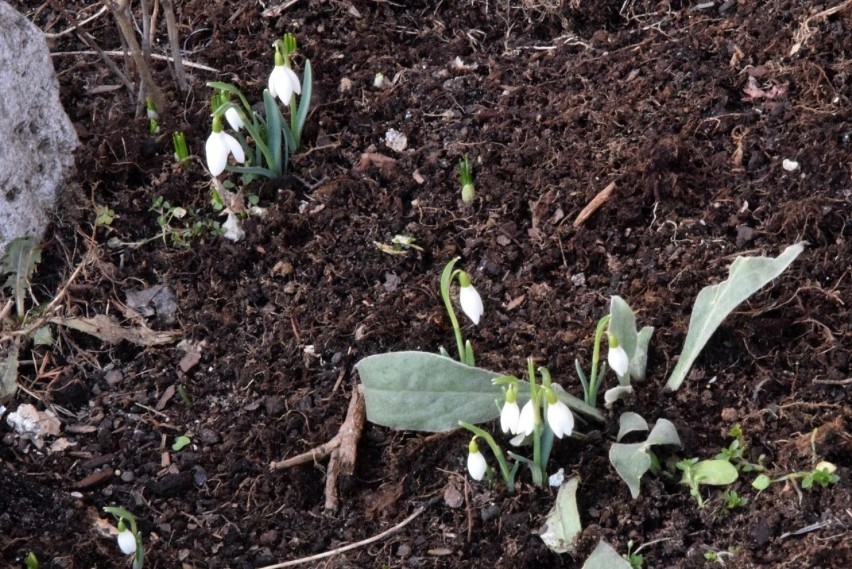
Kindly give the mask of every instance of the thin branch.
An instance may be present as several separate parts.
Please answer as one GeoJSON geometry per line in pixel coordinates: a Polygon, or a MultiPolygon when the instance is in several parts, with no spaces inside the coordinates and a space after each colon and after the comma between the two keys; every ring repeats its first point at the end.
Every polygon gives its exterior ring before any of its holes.
{"type": "Polygon", "coordinates": [[[138,72],[147,92],[154,101],[156,108],[162,112],[167,108],[165,100],[154,80],[149,67],[146,63],[129,16],[129,0],[108,0],[108,4],[121,34],[129,46],[130,55],[134,62],[138,72]]]}
{"type": "MultiPolygon", "coordinates": [[[[83,50],[56,52],[51,53],[52,56],[96,55],[101,53],[107,56],[116,57],[124,57],[125,53],[117,50],[99,51],[94,49],[90,51],[83,50]]],[[[218,69],[201,64],[189,62],[184,62],[184,66],[214,73],[222,73],[218,69]]],[[[152,58],[155,59],[164,61],[173,62],[174,60],[170,57],[157,54],[152,54],[152,58]]]]}
{"type": "Polygon", "coordinates": [[[181,55],[178,34],[178,28],[174,8],[174,4],[173,0],[163,0],[163,8],[165,16],[170,47],[172,54],[172,59],[179,88],[184,92],[188,91],[189,87],[186,72],[183,63],[181,55]]]}

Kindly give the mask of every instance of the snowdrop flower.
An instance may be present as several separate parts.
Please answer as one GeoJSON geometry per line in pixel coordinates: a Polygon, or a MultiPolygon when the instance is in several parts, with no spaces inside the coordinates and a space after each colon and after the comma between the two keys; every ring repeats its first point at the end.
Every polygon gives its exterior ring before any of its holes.
{"type": "Polygon", "coordinates": [[[119,522],[119,531],[117,539],[120,550],[126,555],[136,554],[137,542],[133,533],[124,527],[123,523],[119,522]]]}
{"type": "Polygon", "coordinates": [[[478,325],[481,317],[484,311],[482,300],[479,294],[472,285],[469,276],[464,271],[460,271],[458,277],[460,287],[459,296],[459,302],[463,311],[475,325],[478,325]]]}
{"type": "Polygon", "coordinates": [[[519,431],[520,410],[517,403],[517,396],[514,388],[510,387],[506,393],[505,402],[501,411],[500,424],[501,422],[501,429],[505,434],[510,432],[514,435],[518,435],[519,431]]]}
{"type": "Polygon", "coordinates": [[[531,398],[524,406],[521,410],[517,426],[517,433],[525,436],[529,436],[534,432],[535,426],[535,417],[533,400],[531,398]]]}
{"type": "Polygon", "coordinates": [[[238,131],[245,127],[245,126],[239,111],[234,107],[229,107],[224,114],[226,120],[233,130],[238,131]]]}
{"type": "Polygon", "coordinates": [[[213,120],[212,131],[206,142],[205,148],[207,165],[210,172],[214,177],[217,176],[223,172],[227,163],[229,154],[232,154],[238,163],[245,163],[245,155],[242,147],[236,139],[222,130],[222,124],[221,117],[217,116],[213,120]]]}
{"type": "Polygon", "coordinates": [[[476,441],[476,437],[474,437],[469,444],[469,453],[467,461],[467,465],[470,476],[475,480],[480,481],[484,476],[487,469],[487,464],[484,457],[480,452],[476,441]]]}
{"type": "Polygon", "coordinates": [[[548,402],[546,414],[547,421],[555,436],[560,439],[572,433],[574,426],[574,418],[569,408],[562,402],[558,400],[554,392],[548,388],[546,392],[546,396],[548,402]]]}
{"type": "Polygon", "coordinates": [[[285,64],[285,59],[282,53],[276,49],[275,58],[275,66],[269,77],[268,84],[268,88],[273,97],[277,97],[286,105],[290,106],[292,93],[301,94],[301,87],[299,79],[295,73],[289,66],[285,64]]]}
{"type": "Polygon", "coordinates": [[[617,339],[613,336],[609,334],[609,341],[608,362],[610,367],[620,378],[627,374],[629,366],[629,361],[628,356],[624,349],[620,345],[617,339]]]}

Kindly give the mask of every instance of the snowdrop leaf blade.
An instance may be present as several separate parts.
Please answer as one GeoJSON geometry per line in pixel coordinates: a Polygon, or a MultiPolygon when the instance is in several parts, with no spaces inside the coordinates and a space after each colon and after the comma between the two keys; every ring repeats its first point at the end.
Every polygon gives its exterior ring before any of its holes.
{"type": "Polygon", "coordinates": [[[680,387],[698,356],[712,335],[725,318],[741,303],[782,273],[799,255],[804,249],[804,241],[787,247],[777,258],[765,257],[737,257],[731,265],[728,278],[720,283],[703,288],[698,296],[694,305],[683,350],[676,366],[666,384],[666,390],[675,391],[680,387]]]}
{"type": "Polygon", "coordinates": [[[615,336],[627,355],[629,359],[632,359],[636,348],[636,340],[637,336],[635,315],[630,307],[625,300],[618,296],[611,296],[610,319],[608,327],[608,334],[615,336]]]}
{"type": "Polygon", "coordinates": [[[601,540],[583,564],[582,569],[631,569],[631,564],[620,555],[612,546],[601,540]]]}
{"type": "Polygon", "coordinates": [[[640,431],[649,432],[649,426],[643,417],[634,412],[624,412],[619,419],[619,429],[616,440],[620,442],[623,437],[632,432],[640,431]]]}
{"type": "Polygon", "coordinates": [[[640,381],[645,380],[646,376],[647,361],[648,355],[648,347],[655,328],[650,326],[646,326],[638,333],[637,337],[636,348],[633,357],[630,361],[629,367],[629,371],[631,378],[640,381]]]}
{"type": "Polygon", "coordinates": [[[681,442],[678,435],[675,425],[669,420],[661,418],[657,421],[649,434],[646,442],[650,445],[672,445],[681,446],[681,442]]]}
{"type": "Polygon", "coordinates": [[[460,419],[475,424],[493,420],[499,416],[500,412],[493,402],[502,397],[501,387],[492,384],[492,380],[500,375],[490,371],[465,365],[437,354],[422,352],[408,351],[373,355],[362,359],[356,366],[363,384],[367,418],[373,423],[398,429],[432,432],[444,432],[456,429],[460,419]]]}
{"type": "MultiPolygon", "coordinates": [[[[299,103],[298,109],[295,115],[294,124],[294,132],[298,137],[300,142],[303,130],[307,117],[311,102],[312,92],[312,69],[310,60],[306,60],[305,65],[303,81],[303,88],[299,103]]],[[[297,150],[298,145],[292,149],[297,150]]]]}
{"type": "Polygon", "coordinates": [[[582,530],[582,526],[577,505],[576,494],[579,482],[578,478],[574,477],[564,483],[559,490],[553,507],[546,517],[544,529],[540,536],[545,545],[552,551],[559,554],[568,553],[574,550],[576,540],[582,530]]]}
{"type": "Polygon", "coordinates": [[[279,175],[282,173],[282,144],[281,133],[282,117],[280,109],[276,103],[273,94],[266,89],[263,94],[265,109],[265,114],[267,118],[267,145],[272,157],[273,164],[268,164],[269,169],[279,175]]]}

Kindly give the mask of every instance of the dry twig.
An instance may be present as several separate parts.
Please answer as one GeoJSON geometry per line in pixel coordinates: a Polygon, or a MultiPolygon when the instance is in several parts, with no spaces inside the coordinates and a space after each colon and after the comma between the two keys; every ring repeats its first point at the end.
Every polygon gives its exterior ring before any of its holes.
{"type": "Polygon", "coordinates": [[[155,82],[135,34],[129,15],[129,0],[108,0],[108,5],[113,15],[120,32],[129,47],[129,51],[146,92],[152,98],[157,109],[162,112],[167,106],[162,94],[155,82]]]}
{"type": "Polygon", "coordinates": [[[578,215],[573,224],[574,227],[578,227],[581,225],[603,205],[609,198],[616,186],[615,182],[612,182],[598,193],[578,215]]]}
{"type": "Polygon", "coordinates": [[[270,470],[275,471],[321,460],[330,456],[325,487],[325,509],[331,511],[336,510],[338,506],[337,487],[337,481],[340,476],[351,476],[354,471],[357,452],[357,447],[365,422],[365,409],[363,395],[363,387],[359,385],[353,390],[346,417],[337,434],[329,441],[311,450],[286,460],[280,461],[273,461],[270,465],[270,470]]]}

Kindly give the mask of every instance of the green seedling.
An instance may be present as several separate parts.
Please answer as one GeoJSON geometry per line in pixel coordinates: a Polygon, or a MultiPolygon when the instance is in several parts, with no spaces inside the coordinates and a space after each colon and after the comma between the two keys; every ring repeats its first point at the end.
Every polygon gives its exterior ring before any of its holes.
{"type": "Polygon", "coordinates": [[[146,114],[149,121],[149,132],[151,135],[155,135],[159,133],[160,129],[157,121],[159,117],[154,100],[150,96],[146,98],[146,114]]]}
{"type": "Polygon", "coordinates": [[[744,506],[748,503],[747,499],[740,497],[736,491],[731,489],[732,490],[726,490],[723,494],[723,499],[725,503],[725,508],[728,510],[732,510],[744,506]]]}
{"type": "Polygon", "coordinates": [[[729,436],[734,438],[729,445],[721,450],[714,458],[718,460],[726,460],[736,467],[738,471],[745,472],[762,472],[765,468],[763,464],[766,455],[759,456],[758,463],[752,463],[745,459],[744,455],[745,449],[745,439],[739,424],[735,424],[729,432],[729,436]]]}
{"type": "Polygon", "coordinates": [[[191,440],[189,436],[184,435],[176,438],[176,439],[172,446],[172,451],[178,452],[184,448],[191,444],[191,440]]]}
{"type": "Polygon", "coordinates": [[[110,226],[113,222],[116,216],[115,212],[108,206],[96,205],[96,218],[95,225],[101,227],[106,226],[110,226]]]}
{"type": "Polygon", "coordinates": [[[37,557],[34,552],[29,552],[25,560],[26,569],[39,569],[39,562],[37,557]]]}
{"type": "Polygon", "coordinates": [[[173,206],[161,196],[156,196],[149,211],[157,213],[157,222],[160,227],[160,233],[153,238],[162,238],[164,243],[180,247],[188,246],[192,239],[208,235],[219,235],[223,233],[221,225],[217,222],[204,219],[198,219],[195,212],[179,206],[173,206]],[[181,221],[184,225],[177,225],[181,221]]]}
{"type": "Polygon", "coordinates": [[[699,508],[703,508],[705,504],[700,492],[700,485],[727,486],[738,479],[738,470],[729,461],[716,459],[700,461],[696,458],[679,461],[675,466],[683,472],[681,483],[689,487],[691,495],[696,498],[699,508]]]}
{"type": "Polygon", "coordinates": [[[475,189],[473,181],[473,171],[468,157],[466,154],[463,159],[459,161],[459,172],[461,188],[461,195],[462,201],[466,204],[471,203],[475,197],[475,189]]]}
{"type": "Polygon", "coordinates": [[[623,556],[629,563],[632,569],[643,569],[644,560],[644,556],[639,553],[639,549],[633,551],[634,544],[633,540],[629,540],[627,544],[627,553],[623,556]]]}
{"type": "Polygon", "coordinates": [[[182,131],[177,131],[173,133],[172,139],[174,150],[174,159],[183,166],[187,165],[190,159],[188,147],[186,140],[185,135],[182,131]]]}
{"type": "MultiPolygon", "coordinates": [[[[759,491],[766,490],[771,484],[790,481],[795,485],[797,480],[801,480],[801,485],[803,489],[811,489],[816,484],[823,488],[827,487],[838,482],[840,478],[836,473],[836,466],[832,463],[826,461],[822,461],[816,465],[814,469],[810,471],[803,471],[791,473],[774,479],[765,474],[761,474],[752,482],[752,486],[759,491]]],[[[801,502],[801,493],[798,494],[801,502]]]]}

